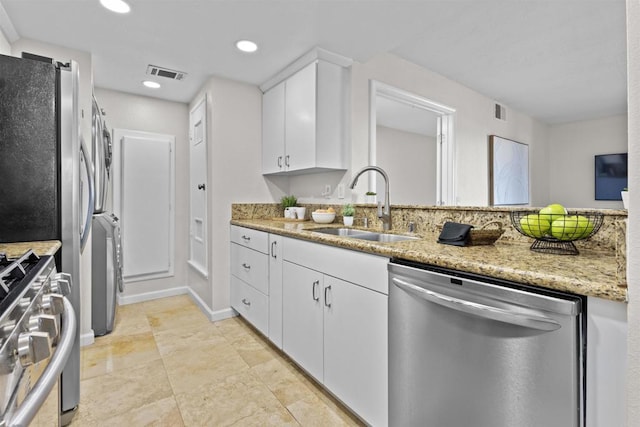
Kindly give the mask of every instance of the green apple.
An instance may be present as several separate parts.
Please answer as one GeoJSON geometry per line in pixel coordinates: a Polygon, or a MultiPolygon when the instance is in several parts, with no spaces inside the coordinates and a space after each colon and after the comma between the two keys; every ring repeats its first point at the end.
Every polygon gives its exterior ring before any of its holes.
{"type": "Polygon", "coordinates": [[[551,235],[560,240],[572,240],[587,237],[593,230],[594,226],[589,219],[583,216],[577,216],[573,215],[571,216],[565,216],[552,222],[551,227],[551,235]]]}
{"type": "Polygon", "coordinates": [[[565,207],[560,204],[551,204],[539,210],[539,214],[546,217],[549,221],[551,223],[567,214],[565,207]]]}
{"type": "Polygon", "coordinates": [[[531,237],[538,238],[542,237],[549,232],[551,225],[548,219],[537,214],[530,214],[520,219],[520,225],[523,232],[527,235],[531,237]]]}

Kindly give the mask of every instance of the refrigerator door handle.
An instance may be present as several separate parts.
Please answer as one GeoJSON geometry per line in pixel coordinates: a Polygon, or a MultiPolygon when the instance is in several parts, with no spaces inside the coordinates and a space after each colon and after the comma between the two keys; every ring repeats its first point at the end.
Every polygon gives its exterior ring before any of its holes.
{"type": "Polygon", "coordinates": [[[426,289],[396,277],[392,277],[392,282],[397,286],[402,289],[428,301],[448,308],[481,317],[530,328],[545,331],[553,331],[558,329],[562,326],[554,320],[545,316],[519,313],[513,311],[465,300],[442,294],[426,289]]]}
{"type": "Polygon", "coordinates": [[[81,234],[81,251],[83,251],[87,242],[92,223],[92,216],[94,211],[95,195],[95,191],[93,179],[93,172],[92,168],[83,136],[80,136],[80,153],[84,161],[86,170],[89,198],[87,210],[85,217],[85,221],[83,230],[81,234]]]}

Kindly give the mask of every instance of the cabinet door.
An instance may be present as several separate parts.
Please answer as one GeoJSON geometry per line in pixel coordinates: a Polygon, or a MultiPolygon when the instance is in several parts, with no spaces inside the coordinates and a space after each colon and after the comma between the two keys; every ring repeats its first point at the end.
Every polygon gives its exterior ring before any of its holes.
{"type": "Polygon", "coordinates": [[[282,329],[283,301],[282,290],[283,270],[282,247],[282,237],[270,233],[269,238],[270,246],[269,265],[269,338],[278,348],[282,349],[282,329]]]}
{"type": "Polygon", "coordinates": [[[328,276],[324,276],[324,385],[342,401],[357,413],[369,424],[377,426],[387,425],[388,408],[387,397],[388,393],[387,314],[387,296],[353,284],[328,276]]]}
{"type": "Polygon", "coordinates": [[[282,82],[269,90],[263,94],[262,131],[262,170],[263,174],[275,173],[284,171],[285,129],[285,82],[282,82]]]}
{"type": "Polygon", "coordinates": [[[316,70],[317,72],[315,61],[295,74],[286,81],[285,112],[285,164],[288,171],[308,169],[315,167],[316,149],[316,70]]]}
{"type": "Polygon", "coordinates": [[[323,377],[323,314],[322,305],[323,277],[321,273],[287,262],[283,262],[283,350],[311,375],[321,382],[323,377]]]}

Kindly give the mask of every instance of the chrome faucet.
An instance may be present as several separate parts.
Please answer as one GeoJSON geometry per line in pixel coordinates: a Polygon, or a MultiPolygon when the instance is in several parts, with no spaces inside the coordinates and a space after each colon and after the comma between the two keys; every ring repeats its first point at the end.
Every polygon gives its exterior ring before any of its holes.
{"type": "Polygon", "coordinates": [[[392,228],[391,213],[389,195],[389,181],[387,173],[381,168],[376,166],[366,166],[356,173],[350,185],[350,188],[353,189],[357,183],[359,178],[364,172],[369,171],[375,171],[381,174],[384,179],[385,183],[385,200],[384,198],[385,205],[383,211],[380,200],[378,201],[377,216],[382,220],[383,224],[383,230],[388,231],[392,228]]]}

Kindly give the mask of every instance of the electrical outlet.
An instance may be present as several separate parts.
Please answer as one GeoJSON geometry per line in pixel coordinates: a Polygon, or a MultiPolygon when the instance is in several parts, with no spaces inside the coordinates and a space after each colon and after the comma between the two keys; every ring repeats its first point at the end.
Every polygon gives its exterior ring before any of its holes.
{"type": "Polygon", "coordinates": [[[331,194],[331,186],[330,184],[326,184],[322,193],[322,195],[326,198],[330,198],[331,194]]]}
{"type": "Polygon", "coordinates": [[[345,197],[345,187],[343,183],[342,183],[337,186],[338,193],[338,198],[340,199],[344,199],[345,197]]]}

